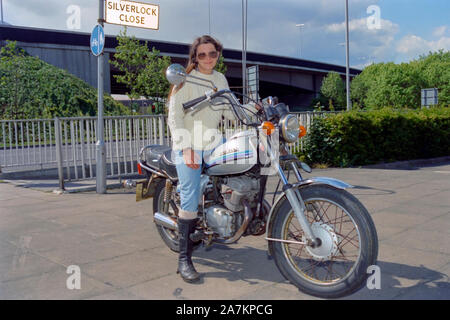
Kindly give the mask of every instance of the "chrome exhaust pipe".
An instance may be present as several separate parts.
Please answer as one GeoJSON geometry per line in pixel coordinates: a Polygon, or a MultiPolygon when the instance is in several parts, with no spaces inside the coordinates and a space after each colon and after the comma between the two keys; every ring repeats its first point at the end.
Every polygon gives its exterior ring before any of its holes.
{"type": "Polygon", "coordinates": [[[129,179],[127,180],[125,180],[122,184],[123,187],[127,189],[131,189],[135,187],[136,187],[137,184],[136,181],[129,179]]]}
{"type": "Polygon", "coordinates": [[[178,223],[172,219],[172,218],[165,214],[160,212],[156,212],[154,215],[154,223],[158,225],[174,231],[178,231],[178,223]]]}

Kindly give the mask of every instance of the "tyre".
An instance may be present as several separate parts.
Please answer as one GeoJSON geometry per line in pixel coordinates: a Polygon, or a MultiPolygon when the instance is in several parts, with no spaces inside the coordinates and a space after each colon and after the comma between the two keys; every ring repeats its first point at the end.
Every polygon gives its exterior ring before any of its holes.
{"type": "Polygon", "coordinates": [[[316,237],[320,238],[322,243],[319,247],[313,248],[304,244],[306,240],[305,236],[287,198],[278,206],[278,211],[273,213],[271,238],[287,240],[292,242],[269,241],[269,245],[273,254],[276,265],[285,278],[305,293],[322,298],[336,298],[352,294],[363,286],[368,276],[367,269],[370,265],[375,265],[378,253],[378,239],[374,224],[369,214],[362,204],[352,195],[346,191],[325,185],[310,185],[299,189],[307,209],[306,216],[316,237]]]}
{"type": "MultiPolygon", "coordinates": [[[[171,250],[175,252],[179,252],[178,232],[156,224],[156,227],[162,239],[165,243],[171,250]]],[[[156,186],[155,194],[153,200],[153,212],[163,212],[164,203],[165,185],[165,179],[162,179],[156,186]]],[[[177,220],[178,218],[175,213],[172,207],[169,205],[168,213],[173,219],[177,220]]],[[[174,199],[174,194],[175,190],[173,190],[172,199],[174,199]]]]}
{"type": "MultiPolygon", "coordinates": [[[[178,253],[179,251],[178,232],[156,224],[157,230],[165,244],[173,251],[178,253]]],[[[165,187],[165,179],[162,179],[157,185],[155,190],[155,194],[153,200],[153,212],[163,212],[164,203],[165,187]]],[[[170,204],[169,204],[168,213],[170,217],[177,221],[178,217],[170,204]]],[[[176,186],[173,186],[172,196],[171,199],[175,201],[176,186]]],[[[202,243],[201,241],[194,243],[194,250],[198,249],[202,243]]]]}

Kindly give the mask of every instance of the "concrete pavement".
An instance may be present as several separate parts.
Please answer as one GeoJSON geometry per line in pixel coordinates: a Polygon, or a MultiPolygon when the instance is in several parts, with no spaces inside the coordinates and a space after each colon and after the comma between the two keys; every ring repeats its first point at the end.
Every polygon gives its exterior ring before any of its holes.
{"type": "MultiPolygon", "coordinates": [[[[166,247],[157,232],[152,220],[152,200],[135,203],[134,190],[114,189],[102,196],[93,192],[58,194],[22,187],[9,183],[0,183],[0,299],[260,299],[317,299],[299,291],[282,277],[272,260],[267,259],[267,245],[263,237],[247,237],[230,246],[215,245],[209,250],[202,248],[194,252],[194,263],[203,276],[202,284],[187,284],[176,274],[177,256],[166,247]],[[78,266],[80,271],[80,289],[68,289],[67,282],[73,274],[67,272],[69,266],[78,266]]],[[[344,299],[450,299],[450,162],[438,166],[407,169],[377,169],[371,168],[329,169],[315,170],[311,176],[328,176],[341,179],[356,186],[351,192],[358,197],[371,213],[376,225],[380,242],[378,263],[381,273],[381,289],[364,289],[344,299]]]]}

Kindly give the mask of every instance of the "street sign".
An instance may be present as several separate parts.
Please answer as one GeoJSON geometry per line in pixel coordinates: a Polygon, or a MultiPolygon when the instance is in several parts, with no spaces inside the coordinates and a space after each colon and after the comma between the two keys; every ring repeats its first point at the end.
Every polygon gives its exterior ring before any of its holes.
{"type": "Polygon", "coordinates": [[[106,23],[152,29],[159,30],[159,6],[151,4],[124,0],[105,0],[105,19],[106,23]]]}
{"type": "Polygon", "coordinates": [[[426,89],[422,89],[421,92],[421,105],[423,106],[427,106],[434,105],[438,104],[438,89],[436,88],[430,88],[426,89]]]}
{"type": "Polygon", "coordinates": [[[100,25],[96,25],[93,30],[91,34],[90,43],[90,47],[92,52],[94,56],[99,56],[103,52],[105,41],[105,37],[103,27],[100,25]]]}

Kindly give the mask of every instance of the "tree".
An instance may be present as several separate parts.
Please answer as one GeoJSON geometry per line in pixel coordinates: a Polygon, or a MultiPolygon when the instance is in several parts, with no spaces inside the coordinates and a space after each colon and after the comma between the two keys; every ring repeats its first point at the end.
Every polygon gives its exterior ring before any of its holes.
{"type": "Polygon", "coordinates": [[[343,81],[340,76],[337,72],[329,72],[323,80],[321,88],[321,92],[329,101],[330,109],[336,107],[336,109],[346,109],[346,97],[345,86],[343,81]]]}
{"type": "Polygon", "coordinates": [[[159,51],[154,48],[150,51],[148,42],[142,43],[133,36],[131,37],[127,36],[125,27],[124,31],[120,32],[117,38],[119,44],[116,48],[116,52],[114,55],[114,59],[109,62],[124,74],[114,76],[118,82],[126,85],[129,90],[126,94],[133,100],[143,96],[149,99],[160,97],[164,97],[168,95],[170,85],[165,76],[165,71],[170,64],[170,57],[161,55],[159,51]]]}
{"type": "Polygon", "coordinates": [[[225,75],[227,70],[227,66],[225,64],[223,55],[220,55],[220,56],[216,65],[215,70],[225,75]]]}
{"type": "Polygon", "coordinates": [[[420,57],[417,62],[417,68],[419,68],[421,74],[426,88],[438,88],[438,96],[439,104],[449,106],[450,104],[450,51],[445,52],[441,50],[437,52],[430,52],[428,55],[420,57]]]}
{"type": "Polygon", "coordinates": [[[428,88],[438,88],[439,94],[439,105],[449,106],[450,102],[450,51],[445,52],[441,50],[438,52],[432,52],[408,63],[395,64],[394,62],[373,64],[365,68],[362,73],[355,77],[351,85],[351,97],[354,104],[366,109],[378,109],[386,107],[403,108],[420,108],[421,104],[421,89],[428,88]]]}
{"type": "MultiPolygon", "coordinates": [[[[19,119],[64,117],[85,116],[94,116],[97,112],[97,90],[82,80],[62,69],[56,67],[28,54],[22,49],[16,46],[16,42],[9,42],[0,50],[0,119],[19,119]]],[[[126,108],[114,100],[106,93],[104,97],[105,115],[123,115],[128,113],[126,108]]]]}

